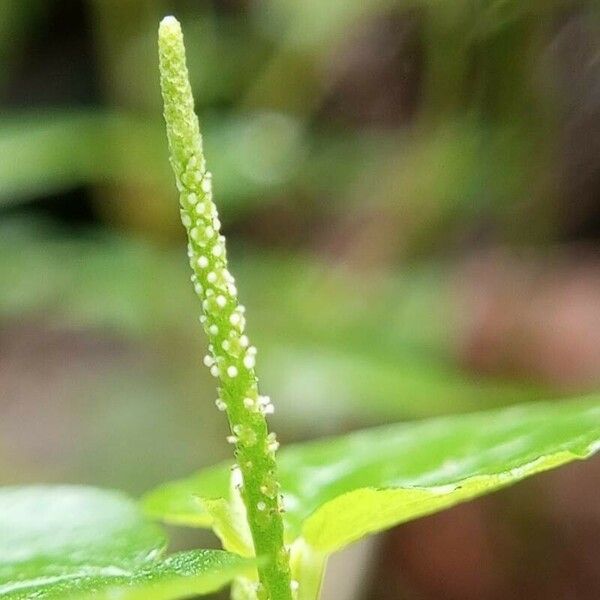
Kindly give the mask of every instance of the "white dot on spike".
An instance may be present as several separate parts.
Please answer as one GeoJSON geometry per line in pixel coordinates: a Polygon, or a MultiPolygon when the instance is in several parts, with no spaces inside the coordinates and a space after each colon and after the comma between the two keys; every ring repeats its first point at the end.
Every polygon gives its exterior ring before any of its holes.
{"type": "Polygon", "coordinates": [[[231,481],[234,486],[238,488],[242,486],[243,484],[243,475],[241,469],[238,467],[236,467],[232,469],[231,474],[231,481]]]}
{"type": "Polygon", "coordinates": [[[227,374],[230,378],[234,378],[237,376],[238,372],[237,368],[234,366],[232,365],[227,368],[227,374]]]}
{"type": "Polygon", "coordinates": [[[201,256],[197,259],[197,263],[198,267],[202,268],[206,268],[208,266],[209,262],[207,257],[205,256],[201,256]]]}

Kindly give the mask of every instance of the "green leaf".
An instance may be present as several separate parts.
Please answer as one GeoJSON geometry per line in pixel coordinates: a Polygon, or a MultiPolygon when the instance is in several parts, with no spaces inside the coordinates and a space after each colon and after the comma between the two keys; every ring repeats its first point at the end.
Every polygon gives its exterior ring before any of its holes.
{"type": "MultiPolygon", "coordinates": [[[[279,472],[286,507],[285,520],[289,542],[301,536],[317,551],[331,553],[366,535],[442,509],[511,484],[529,476],[590,455],[600,447],[600,395],[557,403],[539,403],[492,411],[386,426],[353,433],[342,437],[289,447],[279,454],[279,472]]],[[[205,526],[209,519],[193,495],[227,497],[227,465],[220,465],[186,479],[160,487],[146,497],[144,504],[149,514],[167,521],[205,526]]]]}
{"type": "Polygon", "coordinates": [[[199,500],[199,496],[210,499],[229,498],[229,488],[230,464],[222,464],[205,469],[196,476],[159,487],[156,492],[152,492],[144,498],[144,511],[150,516],[174,525],[184,525],[196,527],[211,528],[213,520],[206,506],[199,500]]]}
{"type": "Polygon", "coordinates": [[[92,561],[97,565],[111,565],[115,556],[119,558],[119,565],[136,564],[161,553],[166,548],[166,539],[160,528],[146,521],[137,508],[134,502],[119,492],[80,486],[31,486],[0,488],[0,564],[25,564],[43,561],[68,560],[78,565],[92,561]]]}
{"type": "Polygon", "coordinates": [[[0,490],[0,597],[12,600],[35,598],[85,598],[90,596],[115,600],[153,599],[164,600],[214,591],[251,568],[251,562],[223,551],[201,550],[181,553],[161,558],[167,542],[161,529],[145,520],[135,502],[118,492],[78,486],[35,486],[19,488],[4,488],[0,490]]]}

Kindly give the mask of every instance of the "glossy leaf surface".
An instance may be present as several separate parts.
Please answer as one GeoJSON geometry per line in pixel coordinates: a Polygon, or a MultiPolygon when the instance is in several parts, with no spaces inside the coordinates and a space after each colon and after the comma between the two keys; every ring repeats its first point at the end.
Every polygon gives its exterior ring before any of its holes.
{"type": "Polygon", "coordinates": [[[12,600],[34,598],[105,598],[131,600],[142,598],[164,600],[214,591],[229,582],[235,576],[248,570],[249,562],[223,551],[201,550],[176,554],[161,559],[167,541],[159,527],[145,521],[134,501],[117,492],[77,486],[7,488],[0,490],[0,597],[12,600]]]}
{"type": "MultiPolygon", "coordinates": [[[[507,409],[386,426],[353,433],[342,437],[289,447],[279,454],[280,478],[283,488],[286,510],[285,516],[289,540],[301,536],[316,549],[331,553],[365,535],[442,509],[511,484],[531,475],[592,454],[600,446],[600,395],[577,400],[516,406],[507,409]]],[[[168,521],[198,526],[209,526],[210,518],[202,509],[198,496],[227,496],[228,465],[220,465],[184,480],[165,485],[149,495],[144,502],[149,514],[168,521]]]]}

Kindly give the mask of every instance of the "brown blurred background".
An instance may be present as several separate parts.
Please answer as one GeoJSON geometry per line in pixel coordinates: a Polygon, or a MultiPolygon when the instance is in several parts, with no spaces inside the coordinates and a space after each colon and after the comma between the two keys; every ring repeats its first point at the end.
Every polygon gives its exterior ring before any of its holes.
{"type": "MultiPolygon", "coordinates": [[[[227,456],[224,422],[213,408],[213,386],[199,366],[204,341],[198,328],[162,128],[155,42],[158,19],[172,12],[183,21],[195,94],[218,199],[252,333],[261,353],[258,367],[262,385],[278,404],[275,426],[283,441],[306,439],[383,422],[462,412],[598,390],[600,379],[600,8],[591,0],[0,0],[0,479],[3,483],[70,481],[119,487],[135,494],[227,456]]],[[[600,461],[595,459],[402,527],[335,559],[326,586],[328,598],[366,600],[594,600],[600,597],[600,461]]],[[[217,543],[206,533],[175,531],[177,545],[217,543]]]]}

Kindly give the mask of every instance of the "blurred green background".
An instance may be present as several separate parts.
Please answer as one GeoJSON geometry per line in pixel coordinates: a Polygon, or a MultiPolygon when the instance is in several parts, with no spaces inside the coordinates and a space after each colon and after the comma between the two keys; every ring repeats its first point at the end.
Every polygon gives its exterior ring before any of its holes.
{"type": "MultiPolygon", "coordinates": [[[[205,342],[199,327],[162,125],[155,37],[159,18],[171,12],[183,21],[192,81],[234,272],[248,311],[250,333],[259,349],[258,371],[263,389],[277,404],[273,424],[284,443],[379,423],[481,409],[599,389],[600,375],[600,8],[589,0],[0,0],[0,477],[3,483],[70,481],[117,487],[136,493],[228,456],[225,422],[213,407],[214,385],[200,364],[205,342]]],[[[599,463],[598,459],[399,529],[335,561],[325,597],[340,599],[595,599],[600,597],[600,574],[594,560],[600,550],[599,463]]],[[[213,538],[176,531],[177,544],[216,544],[213,538]]]]}

